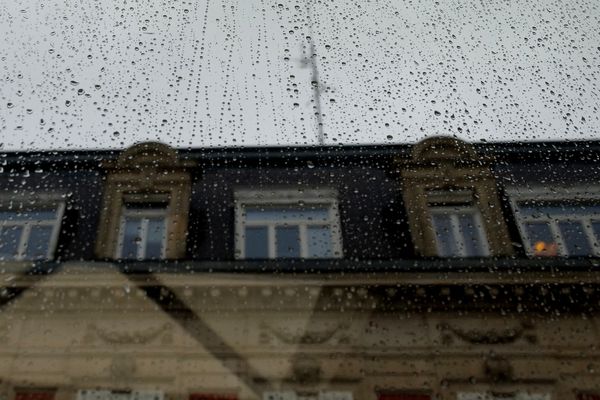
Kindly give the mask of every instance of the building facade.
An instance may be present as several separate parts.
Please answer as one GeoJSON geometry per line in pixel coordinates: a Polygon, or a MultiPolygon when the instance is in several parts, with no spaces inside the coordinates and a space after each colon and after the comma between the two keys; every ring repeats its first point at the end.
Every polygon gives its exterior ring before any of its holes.
{"type": "Polygon", "coordinates": [[[156,143],[143,143],[121,152],[4,153],[0,181],[0,398],[9,400],[252,399],[276,400],[533,399],[598,399],[600,395],[599,257],[600,253],[600,142],[468,144],[452,138],[431,138],[415,145],[391,146],[179,150],[156,143]]]}

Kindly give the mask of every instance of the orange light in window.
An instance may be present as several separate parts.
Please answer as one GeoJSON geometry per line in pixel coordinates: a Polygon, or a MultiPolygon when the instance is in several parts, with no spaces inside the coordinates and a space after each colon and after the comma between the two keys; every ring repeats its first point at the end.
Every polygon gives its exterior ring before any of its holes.
{"type": "Polygon", "coordinates": [[[537,256],[557,256],[558,254],[558,245],[555,243],[547,243],[543,241],[539,241],[534,244],[534,255],[537,256]]]}

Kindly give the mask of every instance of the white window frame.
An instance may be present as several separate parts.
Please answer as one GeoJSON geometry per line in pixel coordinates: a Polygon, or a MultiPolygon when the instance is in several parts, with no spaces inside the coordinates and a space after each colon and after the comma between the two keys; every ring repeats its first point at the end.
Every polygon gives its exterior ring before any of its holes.
{"type": "MultiPolygon", "coordinates": [[[[546,187],[537,186],[529,188],[508,188],[507,193],[509,194],[511,207],[527,255],[532,256],[536,256],[533,248],[528,245],[532,242],[527,233],[526,224],[531,222],[548,223],[553,237],[557,246],[559,256],[568,256],[567,251],[567,247],[558,227],[558,221],[578,221],[582,223],[587,238],[593,253],[592,255],[600,256],[600,244],[595,235],[591,227],[591,222],[595,220],[593,214],[581,214],[576,217],[560,216],[550,218],[546,216],[536,218],[522,215],[520,211],[520,203],[529,202],[533,204],[541,202],[590,202],[597,203],[600,207],[600,186],[594,185],[586,188],[580,187],[553,187],[550,193],[546,187]]],[[[597,217],[597,221],[600,222],[600,217],[597,217]]]]}
{"type": "Polygon", "coordinates": [[[117,251],[115,256],[118,260],[123,258],[123,249],[126,223],[127,217],[135,217],[141,219],[141,229],[140,233],[141,241],[137,251],[136,260],[146,260],[146,247],[148,236],[148,227],[150,218],[162,217],[164,220],[164,236],[161,245],[161,250],[160,259],[164,259],[166,256],[166,250],[168,231],[168,207],[160,208],[141,208],[129,207],[123,205],[121,212],[117,251]]]}
{"type": "Polygon", "coordinates": [[[20,238],[16,257],[5,261],[28,261],[25,255],[32,227],[35,226],[51,226],[52,229],[45,260],[53,260],[57,245],[65,209],[64,195],[52,194],[40,194],[42,195],[8,197],[0,196],[0,210],[4,212],[32,212],[41,211],[48,208],[54,208],[56,217],[52,220],[35,221],[25,220],[16,220],[12,221],[0,220],[0,230],[6,227],[22,226],[23,230],[20,238]]]}
{"type": "Polygon", "coordinates": [[[129,398],[126,400],[165,400],[164,392],[152,390],[137,390],[133,391],[123,390],[96,389],[92,390],[79,390],[77,393],[76,400],[123,400],[124,396],[129,398]]]}
{"type": "Polygon", "coordinates": [[[432,225],[435,235],[436,244],[438,247],[438,254],[439,250],[438,233],[435,225],[433,222],[433,215],[449,215],[453,236],[458,250],[458,254],[449,257],[465,257],[469,256],[466,252],[466,244],[465,237],[460,231],[458,216],[458,214],[471,214],[474,218],[476,231],[482,244],[483,254],[475,256],[485,257],[490,255],[490,252],[488,240],[483,224],[481,213],[475,205],[455,205],[457,206],[447,205],[439,206],[430,204],[429,209],[432,219],[432,225]]]}
{"type": "Polygon", "coordinates": [[[280,225],[299,226],[300,232],[300,258],[308,258],[308,251],[307,226],[319,226],[327,225],[330,229],[332,246],[332,258],[343,258],[343,251],[337,194],[334,190],[328,189],[319,190],[313,189],[280,189],[250,190],[240,189],[235,191],[234,197],[235,201],[235,259],[246,259],[245,242],[245,227],[250,226],[268,227],[268,247],[269,251],[268,259],[276,259],[275,227],[280,225]],[[246,207],[277,206],[299,206],[301,204],[328,207],[328,217],[326,221],[308,221],[304,219],[294,220],[287,220],[283,222],[267,220],[246,221],[245,212],[246,207]]]}
{"type": "Polygon", "coordinates": [[[499,396],[495,395],[491,392],[487,391],[480,392],[457,392],[457,400],[551,400],[551,393],[535,392],[515,391],[513,395],[506,395],[499,396]]]}
{"type": "Polygon", "coordinates": [[[279,391],[272,391],[264,392],[263,395],[262,400],[305,400],[309,399],[318,400],[353,400],[353,394],[351,391],[337,390],[339,391],[331,390],[322,390],[308,391],[283,390],[279,391]]]}

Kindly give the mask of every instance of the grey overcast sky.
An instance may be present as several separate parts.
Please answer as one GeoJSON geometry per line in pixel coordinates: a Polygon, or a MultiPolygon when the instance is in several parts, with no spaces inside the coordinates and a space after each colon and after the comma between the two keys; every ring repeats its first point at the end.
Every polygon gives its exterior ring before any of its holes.
{"type": "Polygon", "coordinates": [[[325,144],[337,144],[414,142],[430,135],[455,135],[473,141],[536,140],[600,138],[600,0],[277,0],[0,0],[0,141],[3,150],[119,148],[144,140],[159,140],[177,147],[310,144],[317,143],[316,94],[320,96],[325,144]],[[319,82],[312,82],[312,65],[318,66],[319,82]],[[311,40],[316,55],[311,55],[311,40]]]}

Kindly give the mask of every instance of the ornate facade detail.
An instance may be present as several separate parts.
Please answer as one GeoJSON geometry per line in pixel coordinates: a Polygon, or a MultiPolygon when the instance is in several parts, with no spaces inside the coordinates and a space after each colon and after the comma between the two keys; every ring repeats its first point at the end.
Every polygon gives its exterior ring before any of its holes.
{"type": "Polygon", "coordinates": [[[122,153],[115,161],[107,162],[102,165],[107,172],[101,214],[96,246],[96,255],[101,258],[116,258],[122,208],[126,202],[161,202],[167,204],[167,230],[166,259],[184,258],[186,248],[186,238],[191,190],[191,177],[188,169],[196,164],[187,160],[181,160],[174,149],[159,143],[143,143],[134,146],[122,153]]]}
{"type": "Polygon", "coordinates": [[[309,357],[305,356],[294,358],[292,365],[292,375],[290,380],[301,383],[306,383],[317,382],[320,378],[322,373],[322,369],[319,361],[313,357],[309,357]]]}
{"type": "Polygon", "coordinates": [[[432,225],[429,210],[429,198],[431,193],[438,193],[437,200],[451,204],[455,201],[452,194],[469,193],[469,200],[481,213],[483,228],[488,239],[490,255],[495,256],[512,254],[513,250],[507,227],[502,213],[495,180],[490,168],[490,160],[477,154],[473,146],[454,138],[444,137],[437,137],[422,141],[413,148],[410,160],[397,160],[402,182],[402,193],[408,216],[413,242],[417,253],[424,256],[437,256],[436,235],[432,225]]]}
{"type": "Polygon", "coordinates": [[[275,337],[284,344],[305,344],[309,345],[316,344],[323,344],[331,342],[339,344],[347,344],[350,340],[348,335],[344,334],[351,326],[347,323],[339,323],[331,327],[318,330],[316,329],[304,331],[300,328],[295,330],[277,327],[271,325],[263,322],[260,326],[263,330],[259,340],[263,343],[270,342],[269,337],[271,335],[275,337]]]}
{"type": "Polygon", "coordinates": [[[442,337],[442,343],[447,344],[452,344],[454,337],[470,344],[483,345],[489,345],[510,344],[514,343],[520,339],[524,339],[528,344],[535,344],[537,341],[537,336],[531,331],[534,327],[532,323],[524,321],[518,327],[499,330],[490,329],[486,330],[476,329],[464,330],[445,323],[438,326],[441,331],[442,337]]]}
{"type": "Polygon", "coordinates": [[[505,382],[513,380],[513,369],[511,363],[505,357],[494,354],[490,354],[492,355],[487,356],[483,364],[483,370],[484,374],[490,381],[495,382],[505,382]]]}
{"type": "Polygon", "coordinates": [[[8,337],[9,327],[8,325],[0,325],[0,343],[4,343],[8,341],[8,337]]]}
{"type": "Polygon", "coordinates": [[[109,368],[109,372],[112,379],[120,381],[129,380],[135,375],[137,368],[136,364],[135,359],[128,355],[115,355],[111,361],[109,368]]]}
{"type": "Polygon", "coordinates": [[[132,331],[114,330],[103,329],[94,324],[88,325],[86,336],[84,340],[85,342],[90,343],[96,338],[107,344],[119,345],[136,344],[147,344],[159,339],[161,344],[167,344],[172,343],[172,324],[168,323],[161,324],[162,325],[141,330],[132,331]]]}

